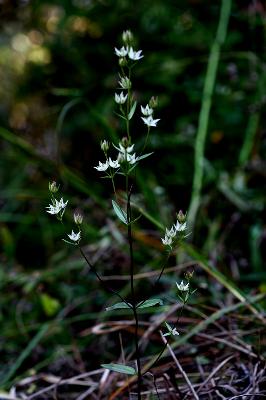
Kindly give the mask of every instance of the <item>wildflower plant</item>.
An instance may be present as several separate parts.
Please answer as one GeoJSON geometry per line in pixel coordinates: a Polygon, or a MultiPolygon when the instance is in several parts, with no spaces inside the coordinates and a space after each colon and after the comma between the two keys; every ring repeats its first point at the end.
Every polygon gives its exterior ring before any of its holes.
{"type": "MultiPolygon", "coordinates": [[[[133,35],[129,30],[122,33],[123,44],[121,48],[115,48],[114,52],[118,59],[118,64],[120,69],[117,90],[114,95],[114,101],[118,109],[116,113],[124,125],[125,136],[117,143],[113,143],[103,140],[100,145],[103,154],[99,164],[93,167],[105,178],[111,179],[114,198],[112,204],[114,213],[121,223],[126,226],[129,257],[130,291],[129,299],[126,299],[104,281],[81,246],[83,235],[82,231],[83,217],[80,213],[74,213],[73,218],[74,227],[70,233],[66,233],[67,238],[62,239],[69,244],[77,246],[82,256],[90,267],[90,271],[96,276],[103,287],[118,298],[119,302],[110,306],[106,310],[130,309],[135,321],[134,343],[137,369],[121,364],[103,364],[103,368],[130,375],[137,375],[137,386],[138,400],[141,398],[142,375],[148,371],[142,371],[140,362],[141,358],[139,343],[139,316],[138,311],[145,308],[163,305],[162,299],[155,298],[137,299],[134,278],[136,271],[133,243],[133,231],[134,225],[141,215],[133,215],[131,198],[135,185],[136,168],[145,158],[152,156],[152,152],[144,153],[149,141],[150,129],[156,127],[160,119],[155,117],[155,110],[158,104],[157,98],[153,96],[147,104],[138,106],[133,94],[133,71],[138,62],[143,59],[142,50],[135,49],[133,35]],[[133,142],[130,126],[131,119],[136,115],[144,124],[146,131],[142,148],[133,142]],[[124,195],[118,195],[116,188],[116,178],[118,174],[123,177],[125,186],[124,195]]],[[[180,240],[184,238],[187,227],[186,216],[181,210],[174,224],[169,229],[165,228],[165,235],[161,240],[167,254],[167,258],[156,279],[155,286],[159,282],[169,257],[180,240]]],[[[53,181],[49,186],[51,197],[51,203],[47,208],[47,212],[55,215],[62,222],[68,201],[59,200],[54,197],[60,188],[53,181]]],[[[178,291],[177,297],[182,301],[181,313],[191,293],[190,282],[192,275],[187,277],[186,282],[175,283],[178,291]]],[[[179,334],[176,327],[164,322],[166,331],[162,336],[175,339],[179,334]]]]}

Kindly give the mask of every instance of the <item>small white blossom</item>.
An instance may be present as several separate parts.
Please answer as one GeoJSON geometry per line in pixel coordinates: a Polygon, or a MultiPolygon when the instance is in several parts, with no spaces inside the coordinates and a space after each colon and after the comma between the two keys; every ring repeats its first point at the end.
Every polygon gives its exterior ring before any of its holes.
{"type": "Polygon", "coordinates": [[[46,206],[47,210],[46,209],[47,213],[49,213],[53,215],[55,215],[59,213],[61,209],[59,205],[59,203],[55,205],[51,205],[51,203],[47,208],[46,206]]]}
{"type": "Polygon", "coordinates": [[[66,206],[68,202],[67,200],[64,204],[63,198],[61,198],[60,201],[56,200],[56,198],[54,204],[50,204],[47,208],[46,206],[47,210],[48,208],[47,212],[53,215],[59,214],[66,206]]]}
{"type": "Polygon", "coordinates": [[[73,242],[77,242],[79,241],[81,237],[81,233],[80,231],[77,233],[76,233],[72,230],[71,234],[68,234],[69,240],[70,238],[73,242]]]}
{"type": "Polygon", "coordinates": [[[74,221],[77,225],[81,225],[83,221],[83,217],[82,215],[78,213],[74,213],[74,221]]]}
{"type": "Polygon", "coordinates": [[[109,165],[108,161],[107,161],[104,163],[103,163],[99,161],[99,166],[93,167],[96,169],[98,170],[96,171],[106,171],[108,169],[109,165]]]}
{"type": "Polygon", "coordinates": [[[110,167],[113,168],[119,168],[120,166],[119,162],[118,161],[118,160],[113,161],[110,157],[108,161],[110,167]]]}
{"type": "Polygon", "coordinates": [[[183,279],[179,285],[176,281],[176,285],[178,289],[178,290],[183,291],[188,291],[189,289],[189,283],[185,284],[183,281],[183,279]]]}
{"type": "Polygon", "coordinates": [[[181,223],[178,221],[177,220],[175,227],[176,231],[179,232],[184,231],[186,229],[187,225],[187,224],[186,222],[182,223],[181,223]]]}
{"type": "Polygon", "coordinates": [[[66,206],[68,202],[67,200],[64,204],[63,198],[61,198],[59,202],[61,209],[64,209],[66,206]]]}
{"type": "Polygon", "coordinates": [[[123,46],[121,49],[119,49],[115,48],[115,54],[119,57],[125,57],[128,53],[128,48],[123,46]]]}
{"type": "Polygon", "coordinates": [[[129,78],[127,77],[120,77],[120,79],[119,83],[123,90],[124,89],[126,90],[131,88],[131,82],[129,78]]]}
{"type": "Polygon", "coordinates": [[[164,238],[161,238],[162,242],[164,245],[168,245],[171,246],[173,241],[173,240],[172,238],[167,236],[166,234],[164,238]]]}
{"type": "Polygon", "coordinates": [[[166,236],[173,238],[177,235],[176,234],[175,226],[173,226],[169,231],[166,227],[166,236]]]}
{"type": "Polygon", "coordinates": [[[132,154],[132,155],[126,152],[122,153],[121,151],[118,156],[118,160],[121,162],[125,162],[125,161],[132,165],[136,163],[139,159],[139,157],[136,157],[136,153],[132,154]]]}
{"type": "Polygon", "coordinates": [[[127,153],[127,157],[126,157],[128,162],[133,165],[134,164],[138,161],[139,157],[138,156],[137,158],[135,153],[131,155],[127,153]]]}
{"type": "Polygon", "coordinates": [[[132,60],[136,61],[139,60],[145,56],[141,55],[142,50],[136,51],[135,52],[131,46],[128,52],[128,57],[132,60]]]}
{"type": "Polygon", "coordinates": [[[133,143],[132,145],[125,148],[121,142],[119,143],[119,147],[118,147],[114,145],[114,146],[119,152],[123,154],[127,153],[131,153],[133,151],[134,145],[133,143]]]}
{"type": "Polygon", "coordinates": [[[118,104],[124,104],[126,102],[128,95],[129,94],[124,95],[122,91],[120,94],[115,93],[115,102],[118,104]]]}
{"type": "Polygon", "coordinates": [[[147,103],[146,107],[141,106],[141,111],[144,116],[151,116],[153,114],[153,110],[147,103]]]}
{"type": "Polygon", "coordinates": [[[163,334],[163,338],[164,337],[172,335],[174,336],[179,335],[179,333],[175,327],[172,328],[166,321],[165,323],[166,327],[168,331],[167,333],[163,334]]]}
{"type": "Polygon", "coordinates": [[[152,116],[148,116],[147,118],[141,117],[145,124],[150,127],[156,127],[158,122],[161,119],[153,119],[152,116]]]}

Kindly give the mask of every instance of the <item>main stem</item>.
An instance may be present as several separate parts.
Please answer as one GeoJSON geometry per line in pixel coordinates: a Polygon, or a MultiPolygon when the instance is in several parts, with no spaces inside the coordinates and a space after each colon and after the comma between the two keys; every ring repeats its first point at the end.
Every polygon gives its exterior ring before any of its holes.
{"type": "Polygon", "coordinates": [[[141,385],[142,377],[141,373],[140,356],[139,347],[138,334],[138,330],[139,324],[137,310],[137,305],[134,287],[134,268],[133,245],[132,234],[131,219],[132,221],[131,214],[131,205],[130,200],[131,190],[128,190],[128,178],[126,184],[127,188],[127,209],[128,231],[128,238],[130,257],[130,278],[131,296],[132,308],[135,321],[135,330],[134,334],[135,344],[135,349],[137,365],[138,380],[137,381],[137,388],[138,400],[141,400],[141,385]]]}

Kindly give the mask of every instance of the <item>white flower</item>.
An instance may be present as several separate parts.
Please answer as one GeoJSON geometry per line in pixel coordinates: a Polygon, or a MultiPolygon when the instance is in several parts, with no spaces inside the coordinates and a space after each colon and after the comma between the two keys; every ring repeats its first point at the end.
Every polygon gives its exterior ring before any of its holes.
{"type": "Polygon", "coordinates": [[[74,222],[78,225],[82,224],[83,220],[83,216],[82,215],[78,213],[74,213],[74,222]]]}
{"type": "Polygon", "coordinates": [[[173,240],[172,238],[167,236],[166,234],[165,237],[166,238],[161,238],[162,242],[164,245],[168,245],[171,246],[173,241],[173,240]]]}
{"type": "Polygon", "coordinates": [[[47,207],[45,207],[49,210],[45,210],[48,212],[46,213],[49,213],[53,215],[57,214],[59,213],[61,209],[59,205],[59,203],[55,205],[51,205],[51,204],[47,207]]]}
{"type": "Polygon", "coordinates": [[[168,331],[167,333],[163,334],[163,338],[164,337],[172,335],[174,336],[179,335],[179,333],[175,327],[172,328],[166,321],[165,323],[166,327],[168,331]]]}
{"type": "Polygon", "coordinates": [[[179,285],[176,281],[176,285],[178,289],[178,290],[183,291],[188,291],[189,289],[189,283],[185,284],[183,281],[183,279],[179,285]]]}
{"type": "Polygon", "coordinates": [[[150,127],[155,127],[157,126],[157,122],[161,119],[153,119],[152,116],[148,116],[147,118],[141,117],[145,124],[150,127]]]}
{"type": "Polygon", "coordinates": [[[120,79],[119,83],[123,90],[124,89],[126,90],[131,88],[131,82],[129,78],[127,77],[120,77],[120,79]]]}
{"type": "Polygon", "coordinates": [[[136,163],[139,159],[139,157],[136,157],[136,153],[132,154],[132,155],[126,152],[122,153],[121,151],[118,156],[118,160],[121,162],[123,162],[125,161],[132,165],[136,163]]]}
{"type": "Polygon", "coordinates": [[[119,162],[118,161],[118,160],[113,161],[110,157],[108,162],[110,167],[113,168],[119,168],[120,166],[119,162]]]}
{"type": "Polygon", "coordinates": [[[127,156],[126,157],[128,162],[133,165],[134,164],[138,161],[139,157],[138,156],[137,158],[135,153],[132,155],[131,155],[127,153],[127,156]]]}
{"type": "Polygon", "coordinates": [[[120,141],[119,145],[119,149],[118,147],[114,145],[114,146],[119,152],[123,154],[127,153],[131,153],[133,151],[134,145],[133,143],[132,145],[127,147],[126,149],[120,141]]]}
{"type": "Polygon", "coordinates": [[[141,106],[141,111],[144,116],[151,116],[153,114],[153,110],[147,103],[146,107],[141,106]]]}
{"type": "Polygon", "coordinates": [[[106,171],[108,169],[109,165],[108,161],[104,162],[106,163],[101,163],[99,160],[99,166],[93,167],[99,171],[106,171]]]}
{"type": "Polygon", "coordinates": [[[127,48],[123,46],[120,50],[116,48],[115,49],[115,54],[119,57],[125,57],[128,53],[128,48],[127,48]]]}
{"type": "Polygon", "coordinates": [[[132,60],[136,61],[139,60],[145,56],[141,55],[142,50],[136,51],[135,52],[131,46],[128,52],[128,57],[132,60]]]}
{"type": "Polygon", "coordinates": [[[187,225],[187,224],[186,222],[182,223],[181,223],[178,221],[177,220],[175,227],[176,231],[179,232],[184,231],[186,229],[187,225]]]}
{"type": "Polygon", "coordinates": [[[75,242],[78,242],[79,241],[81,237],[81,233],[80,231],[77,233],[76,233],[72,230],[71,234],[68,234],[69,239],[70,239],[75,242]]]}
{"type": "Polygon", "coordinates": [[[63,198],[61,198],[60,201],[59,201],[55,199],[55,203],[54,204],[50,204],[47,208],[46,206],[47,210],[48,208],[47,212],[53,215],[59,214],[66,206],[68,202],[67,200],[64,204],[63,198]]]}
{"type": "Polygon", "coordinates": [[[177,235],[176,234],[175,226],[173,226],[169,231],[166,227],[166,236],[173,238],[177,235]]]}
{"type": "Polygon", "coordinates": [[[68,202],[67,200],[64,204],[63,198],[61,198],[59,202],[61,209],[61,210],[65,208],[68,202]]]}
{"type": "Polygon", "coordinates": [[[118,104],[124,104],[126,102],[128,94],[124,95],[122,91],[120,94],[115,93],[115,102],[118,104]]]}

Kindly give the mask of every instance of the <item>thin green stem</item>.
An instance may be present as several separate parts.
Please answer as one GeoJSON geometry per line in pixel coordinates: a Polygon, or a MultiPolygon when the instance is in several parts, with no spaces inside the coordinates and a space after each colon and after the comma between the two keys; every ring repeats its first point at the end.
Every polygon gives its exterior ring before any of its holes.
{"type": "Polygon", "coordinates": [[[144,145],[142,149],[142,152],[140,153],[143,153],[147,145],[149,137],[150,132],[150,128],[148,125],[147,133],[145,139],[144,145]]]}
{"type": "Polygon", "coordinates": [[[90,269],[90,270],[97,278],[101,284],[104,288],[104,289],[117,296],[123,302],[125,302],[132,310],[132,308],[131,304],[126,301],[118,292],[108,286],[105,281],[103,281],[101,277],[98,273],[94,266],[93,266],[83,250],[79,244],[78,246],[79,250],[82,256],[85,260],[88,265],[89,265],[90,269]]]}
{"type": "Polygon", "coordinates": [[[132,227],[131,223],[132,219],[132,215],[130,199],[131,195],[132,187],[128,190],[128,175],[126,175],[126,179],[127,201],[127,208],[128,234],[128,238],[130,258],[130,279],[131,299],[132,309],[135,321],[135,330],[134,334],[135,344],[135,348],[137,367],[137,372],[138,376],[137,385],[138,400],[141,400],[141,383],[142,379],[140,359],[138,332],[139,324],[137,310],[137,302],[135,294],[134,283],[134,259],[133,250],[132,227]]]}
{"type": "Polygon", "coordinates": [[[194,173],[192,187],[192,194],[189,209],[188,218],[192,231],[199,206],[203,181],[204,159],[204,153],[208,127],[209,121],[210,111],[212,103],[212,97],[217,74],[221,46],[225,40],[231,8],[231,0],[222,0],[222,2],[217,32],[209,56],[207,70],[204,85],[201,108],[199,118],[199,122],[195,145],[194,162],[194,173]]]}

